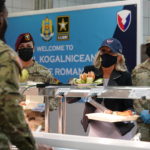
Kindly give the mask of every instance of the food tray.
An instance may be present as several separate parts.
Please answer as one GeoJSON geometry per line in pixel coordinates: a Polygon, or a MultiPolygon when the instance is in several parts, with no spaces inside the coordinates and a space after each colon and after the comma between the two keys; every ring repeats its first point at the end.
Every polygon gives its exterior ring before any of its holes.
{"type": "Polygon", "coordinates": [[[78,88],[93,88],[98,86],[98,84],[76,84],[74,85],[78,88]]]}
{"type": "Polygon", "coordinates": [[[115,122],[130,121],[134,121],[138,119],[139,115],[125,116],[111,114],[101,113],[89,113],[91,114],[87,114],[85,115],[89,118],[88,119],[100,121],[109,122],[115,122]]]}

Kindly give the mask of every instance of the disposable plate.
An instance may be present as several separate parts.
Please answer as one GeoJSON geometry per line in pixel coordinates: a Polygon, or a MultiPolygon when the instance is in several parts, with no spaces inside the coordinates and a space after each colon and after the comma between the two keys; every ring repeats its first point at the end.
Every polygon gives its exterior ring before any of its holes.
{"type": "Polygon", "coordinates": [[[137,120],[139,116],[138,115],[126,116],[116,115],[112,114],[100,113],[89,113],[91,114],[87,114],[85,115],[89,118],[88,119],[100,121],[111,122],[116,122],[129,121],[133,121],[137,120]]]}

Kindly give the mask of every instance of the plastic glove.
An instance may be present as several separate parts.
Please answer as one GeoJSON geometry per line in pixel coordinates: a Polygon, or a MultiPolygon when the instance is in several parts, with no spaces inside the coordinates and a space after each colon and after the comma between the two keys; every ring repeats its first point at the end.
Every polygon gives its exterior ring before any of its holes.
{"type": "Polygon", "coordinates": [[[144,110],[140,112],[140,116],[144,123],[149,124],[150,124],[150,115],[149,110],[144,110]]]}

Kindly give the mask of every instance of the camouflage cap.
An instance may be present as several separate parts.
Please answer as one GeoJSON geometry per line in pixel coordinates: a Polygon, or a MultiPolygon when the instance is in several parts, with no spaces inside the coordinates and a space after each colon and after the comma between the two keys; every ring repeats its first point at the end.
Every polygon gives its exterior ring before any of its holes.
{"type": "Polygon", "coordinates": [[[102,43],[99,49],[99,50],[104,46],[106,46],[110,48],[112,52],[117,53],[122,53],[122,49],[123,49],[122,45],[119,40],[118,40],[114,38],[107,38],[109,39],[105,39],[102,43]]]}
{"type": "Polygon", "coordinates": [[[24,34],[20,34],[17,39],[16,41],[15,48],[16,52],[17,51],[20,44],[22,43],[26,43],[32,41],[34,46],[34,41],[32,35],[29,33],[22,33],[24,34]]]}

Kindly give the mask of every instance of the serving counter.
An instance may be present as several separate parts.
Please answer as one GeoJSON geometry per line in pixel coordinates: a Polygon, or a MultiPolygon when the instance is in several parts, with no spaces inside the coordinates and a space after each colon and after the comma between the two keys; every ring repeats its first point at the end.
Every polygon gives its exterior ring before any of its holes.
{"type": "MultiPolygon", "coordinates": [[[[83,103],[84,102],[90,102],[89,98],[95,96],[99,98],[115,98],[116,100],[119,99],[140,99],[142,98],[143,100],[150,99],[150,87],[136,87],[132,86],[128,87],[118,87],[120,86],[114,87],[107,87],[92,85],[85,85],[71,86],[67,85],[59,86],[55,85],[43,86],[42,87],[36,84],[35,85],[21,86],[20,91],[24,94],[22,95],[42,96],[44,97],[45,107],[45,132],[50,132],[50,116],[49,105],[50,101],[49,96],[52,96],[52,90],[55,90],[55,97],[59,98],[60,99],[59,103],[58,114],[58,133],[65,133],[66,129],[66,98],[69,97],[80,97],[84,99],[83,103]]],[[[94,107],[98,107],[98,103],[94,103],[94,107]]]]}
{"type": "Polygon", "coordinates": [[[148,142],[134,141],[114,139],[104,138],[93,137],[81,136],[70,135],[62,134],[44,133],[39,133],[35,132],[33,134],[37,142],[37,143],[42,144],[49,145],[50,147],[54,147],[54,150],[55,150],[55,146],[56,147],[60,147],[64,149],[56,149],[57,150],[149,150],[150,146],[150,143],[148,142]]]}

